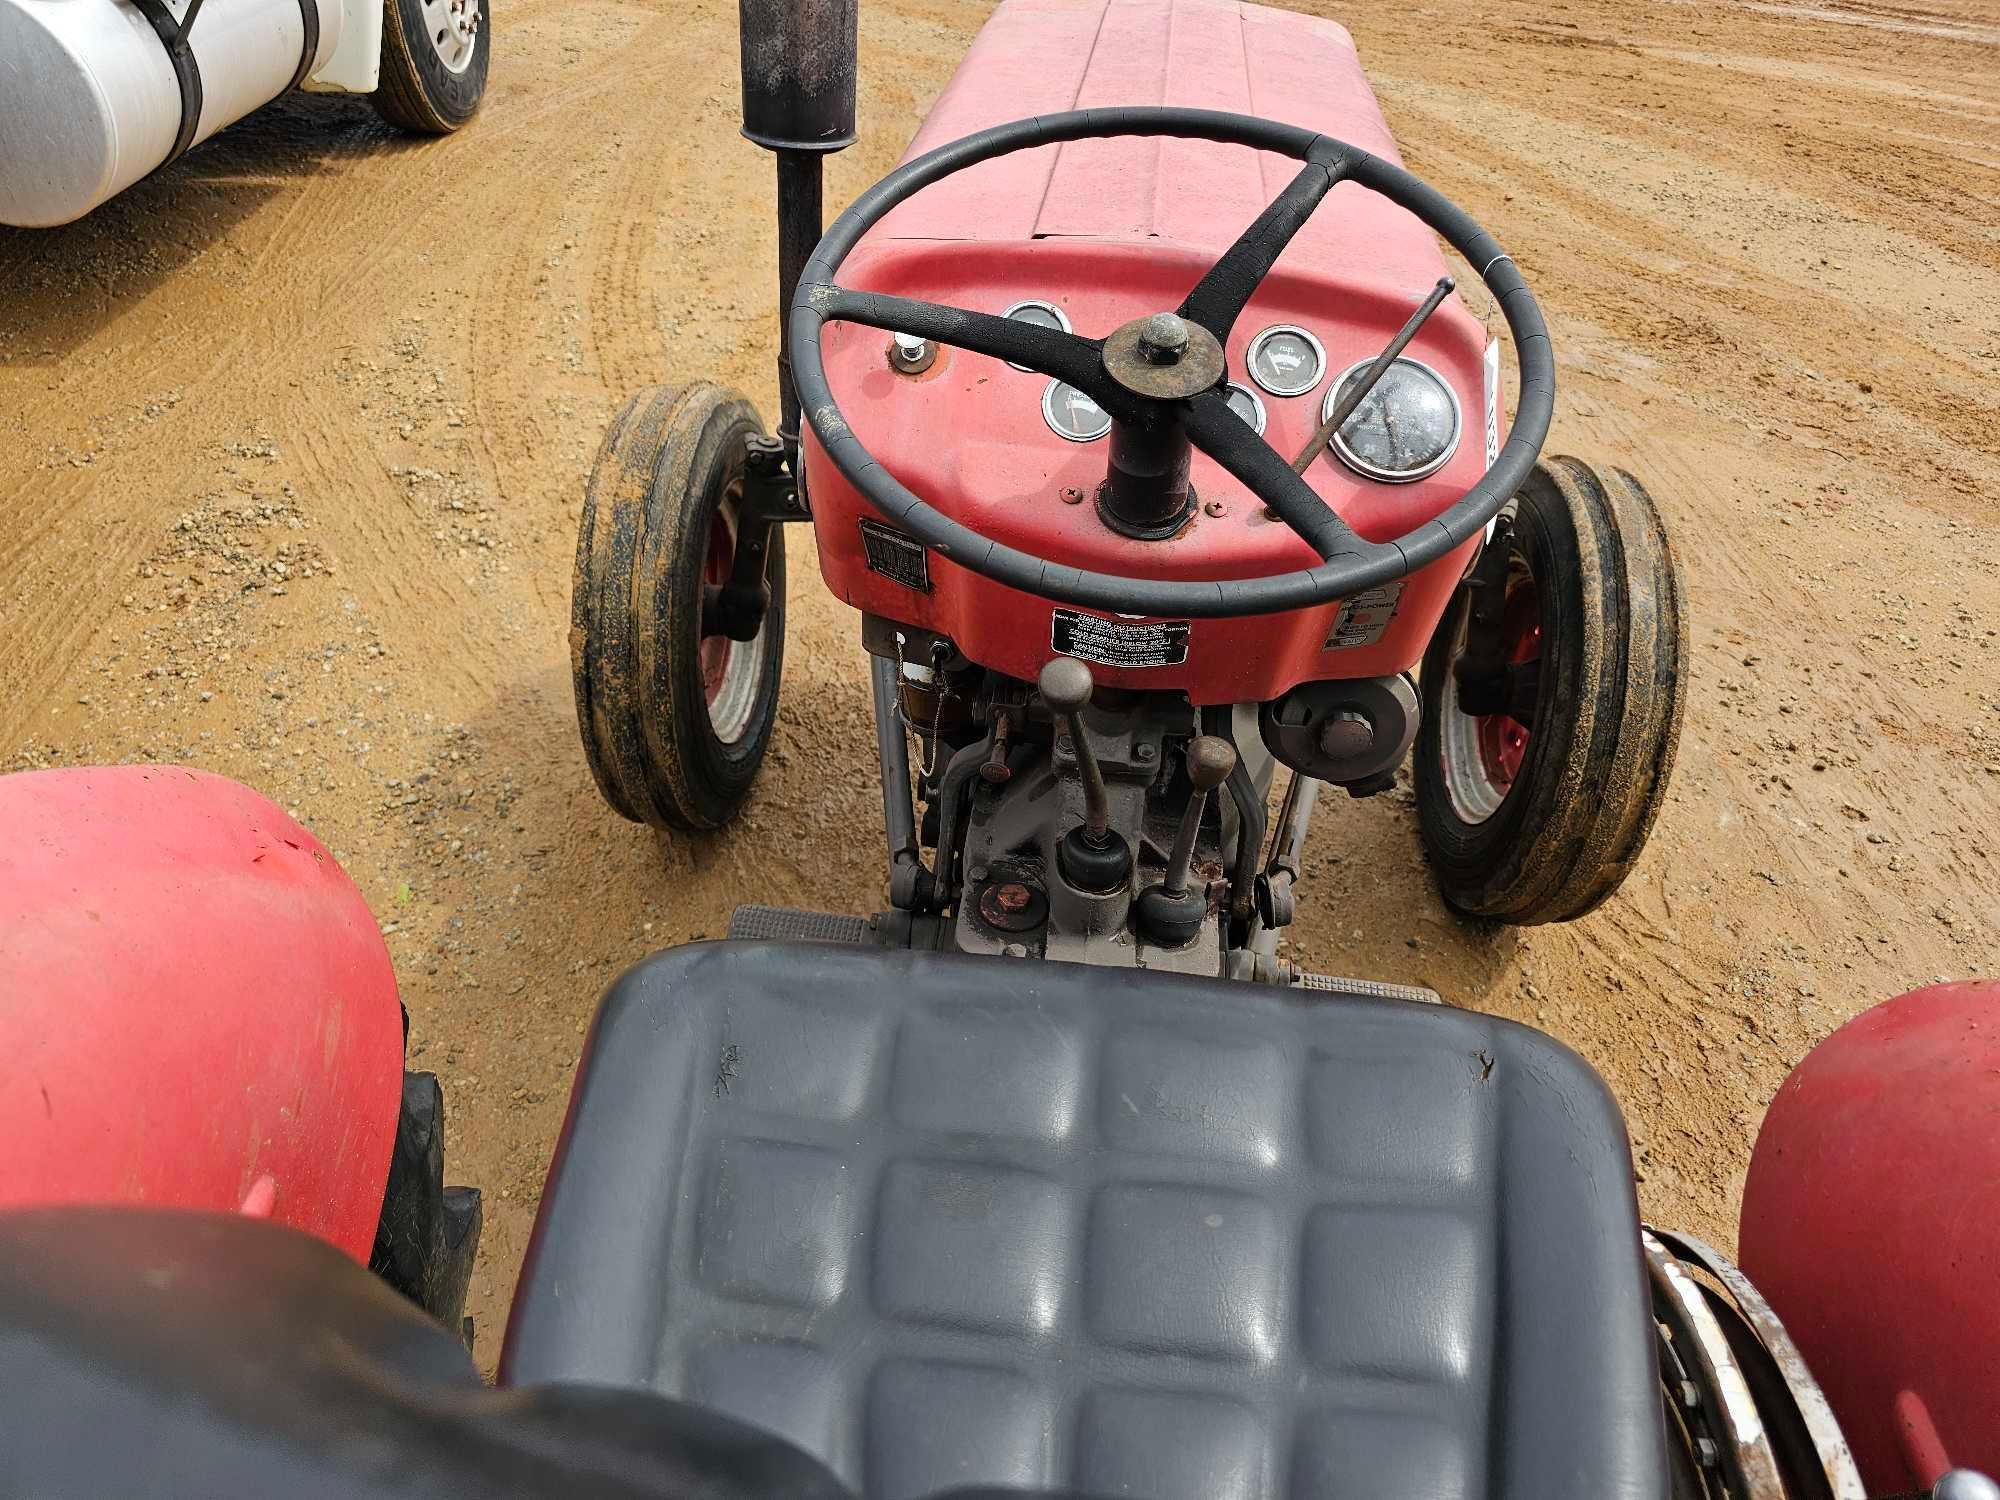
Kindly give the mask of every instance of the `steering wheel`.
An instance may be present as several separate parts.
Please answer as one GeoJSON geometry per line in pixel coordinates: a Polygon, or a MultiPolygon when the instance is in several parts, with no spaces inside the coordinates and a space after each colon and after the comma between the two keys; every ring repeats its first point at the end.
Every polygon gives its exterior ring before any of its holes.
{"type": "Polygon", "coordinates": [[[875,184],[834,221],[804,267],[786,324],[795,384],[805,416],[834,465],[879,513],[953,562],[975,573],[1041,597],[1127,614],[1201,618],[1248,616],[1321,605],[1404,576],[1444,555],[1483,529],[1527,479],[1546,437],[1553,411],[1554,362],[1546,325],[1522,275],[1496,241],[1459,207],[1405,170],[1352,145],[1297,127],[1235,113],[1173,107],[1132,107],[1064,112],[994,127],[926,153],[875,184]],[[1360,538],[1227,402],[1225,371],[1214,360],[1246,305],[1291,240],[1332,187],[1355,180],[1409,211],[1461,253],[1494,295],[1513,336],[1520,400],[1506,443],[1482,477],[1440,515],[1390,542],[1360,538]],[[937,341],[1031,368],[1083,391],[1116,421],[1146,433],[1177,422],[1191,444],[1217,462],[1314,549],[1322,561],[1312,568],[1255,578],[1208,581],[1143,579],[1078,569],[1004,545],[952,520],[906,488],[854,436],[827,382],[819,340],[828,321],[845,321],[937,341]],[[1177,310],[1208,357],[1196,364],[1200,389],[1177,388],[1168,371],[1137,374],[1130,345],[1142,338],[1139,323],[1099,340],[963,308],[840,287],[833,278],[862,236],[895,207],[924,188],[983,161],[1051,143],[1117,136],[1170,136],[1241,145],[1289,156],[1306,164],[1284,191],[1202,277],[1177,310]]]}

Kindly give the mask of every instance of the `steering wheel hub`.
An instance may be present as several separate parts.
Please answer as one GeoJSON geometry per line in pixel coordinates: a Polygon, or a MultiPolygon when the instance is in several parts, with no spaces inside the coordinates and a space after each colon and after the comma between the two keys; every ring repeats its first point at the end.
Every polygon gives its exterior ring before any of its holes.
{"type": "Polygon", "coordinates": [[[1105,373],[1123,389],[1142,398],[1170,401],[1187,400],[1217,387],[1224,377],[1226,360],[1221,342],[1204,327],[1171,313],[1158,313],[1129,322],[1105,339],[1102,356],[1105,373]]]}

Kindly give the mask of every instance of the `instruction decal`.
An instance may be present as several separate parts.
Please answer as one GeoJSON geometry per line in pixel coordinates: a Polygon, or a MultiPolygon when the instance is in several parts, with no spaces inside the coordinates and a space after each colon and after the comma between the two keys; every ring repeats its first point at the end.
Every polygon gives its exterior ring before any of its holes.
{"type": "Polygon", "coordinates": [[[861,518],[859,525],[870,570],[915,591],[928,594],[933,590],[928,567],[928,550],[916,538],[876,521],[861,518]]]}
{"type": "Polygon", "coordinates": [[[1349,649],[1377,644],[1395,617],[1406,580],[1394,582],[1358,593],[1343,601],[1323,648],[1327,650],[1349,649]]]}
{"type": "Polygon", "coordinates": [[[1067,609],[1057,609],[1052,614],[1051,641],[1055,652],[1110,667],[1147,668],[1180,665],[1188,659],[1190,621],[1124,622],[1067,609]]]}
{"type": "Polygon", "coordinates": [[[1499,413],[1500,393],[1500,346],[1498,340],[1488,340],[1484,356],[1484,412],[1486,459],[1489,469],[1496,462],[1500,449],[1499,413]]]}

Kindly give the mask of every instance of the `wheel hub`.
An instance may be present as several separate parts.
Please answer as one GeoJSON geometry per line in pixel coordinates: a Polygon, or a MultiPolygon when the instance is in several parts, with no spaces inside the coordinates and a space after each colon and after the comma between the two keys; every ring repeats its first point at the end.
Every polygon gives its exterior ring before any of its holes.
{"type": "Polygon", "coordinates": [[[482,21],[481,0],[423,0],[422,8],[425,34],[439,58],[451,72],[462,72],[469,65],[475,52],[482,21]]]}
{"type": "MultiPolygon", "coordinates": [[[[1456,813],[1468,823],[1482,822],[1496,814],[1522,773],[1532,740],[1532,725],[1508,711],[1470,714],[1460,705],[1458,684],[1454,679],[1446,700],[1442,740],[1446,784],[1456,813]]],[[[1515,668],[1540,660],[1542,645],[1541,599],[1534,579],[1517,557],[1507,576],[1500,628],[1502,663],[1515,668]]]]}
{"type": "MultiPolygon", "coordinates": [[[[749,730],[762,669],[764,637],[761,629],[753,640],[740,643],[721,633],[704,634],[699,641],[698,656],[704,697],[714,734],[723,744],[733,744],[749,730]]],[[[710,523],[704,554],[702,580],[705,592],[729,584],[735,559],[735,531],[732,512],[719,509],[710,523]]]]}

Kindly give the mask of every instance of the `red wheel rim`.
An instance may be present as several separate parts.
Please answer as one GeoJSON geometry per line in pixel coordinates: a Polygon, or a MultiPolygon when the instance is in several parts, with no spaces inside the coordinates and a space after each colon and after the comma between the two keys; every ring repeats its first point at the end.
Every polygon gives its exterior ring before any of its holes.
{"type": "MultiPolygon", "coordinates": [[[[703,635],[699,645],[699,660],[706,703],[712,710],[719,699],[726,680],[735,642],[725,635],[703,635]]],[[[726,522],[718,512],[712,517],[709,525],[702,579],[704,586],[720,587],[728,582],[733,562],[733,541],[726,522]]]]}
{"type": "MultiPolygon", "coordinates": [[[[1509,713],[1476,716],[1477,741],[1483,770],[1495,789],[1503,794],[1511,788],[1525,761],[1531,734],[1530,727],[1509,713]]],[[[1538,592],[1531,576],[1516,573],[1508,582],[1501,625],[1504,662],[1511,666],[1539,660],[1541,645],[1541,614],[1538,592]]]]}

